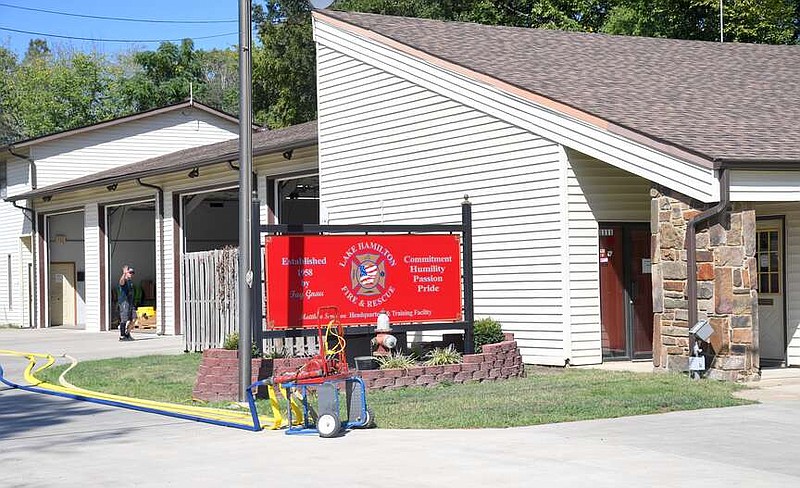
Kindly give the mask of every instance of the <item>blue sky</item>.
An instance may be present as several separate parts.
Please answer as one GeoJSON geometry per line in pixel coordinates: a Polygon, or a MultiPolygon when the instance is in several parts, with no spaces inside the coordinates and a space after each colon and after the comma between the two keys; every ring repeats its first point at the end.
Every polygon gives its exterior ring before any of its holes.
{"type": "MultiPolygon", "coordinates": [[[[238,42],[238,0],[130,0],[126,1],[108,0],[0,0],[0,45],[22,55],[32,38],[45,37],[52,48],[59,46],[87,51],[95,49],[109,55],[134,49],[156,49],[159,42],[98,42],[50,37],[11,31],[5,29],[96,39],[141,40],[177,40],[187,37],[195,39],[195,47],[204,49],[234,47],[238,42]],[[8,7],[12,6],[90,16],[153,20],[192,21],[226,20],[231,22],[198,24],[139,22],[129,22],[68,16],[8,7]],[[199,37],[214,36],[203,40],[199,37]]],[[[329,4],[330,0],[313,0],[316,6],[329,4]]]]}

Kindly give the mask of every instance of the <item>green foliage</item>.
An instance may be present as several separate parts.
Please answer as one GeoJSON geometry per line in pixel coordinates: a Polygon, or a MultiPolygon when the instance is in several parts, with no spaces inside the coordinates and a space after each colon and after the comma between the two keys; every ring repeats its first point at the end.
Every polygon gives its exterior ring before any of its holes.
{"type": "MultiPolygon", "coordinates": [[[[230,350],[239,350],[239,336],[238,332],[233,332],[225,337],[223,344],[223,349],[230,350]]],[[[251,346],[251,357],[260,357],[256,343],[252,341],[251,346]]]]}
{"type": "Polygon", "coordinates": [[[315,46],[312,38],[311,5],[308,0],[288,0],[280,1],[268,0],[262,5],[255,5],[253,16],[261,45],[253,54],[253,103],[254,119],[257,123],[274,128],[280,128],[316,119],[316,63],[315,46]]]}
{"type": "Polygon", "coordinates": [[[131,60],[136,70],[134,74],[123,80],[121,91],[127,105],[137,112],[177,103],[189,98],[191,85],[199,88],[203,83],[201,61],[191,39],[184,39],[180,45],[169,42],[163,42],[156,51],[145,51],[133,53],[131,60]]]}
{"type": "Polygon", "coordinates": [[[120,115],[122,111],[118,97],[111,96],[116,80],[120,74],[110,62],[100,54],[92,53],[61,51],[55,53],[41,50],[24,58],[18,65],[12,55],[0,53],[0,121],[1,137],[7,140],[33,137],[78,127],[120,115]]]}
{"type": "Polygon", "coordinates": [[[235,49],[217,49],[209,51],[196,50],[197,61],[201,68],[201,81],[199,85],[194,85],[194,96],[203,103],[231,114],[238,114],[239,100],[239,77],[238,54],[235,49]]]}
{"type": "MultiPolygon", "coordinates": [[[[617,2],[610,11],[602,29],[606,33],[615,34],[715,41],[719,40],[719,0],[626,0],[617,2]]],[[[723,2],[723,28],[725,41],[778,44],[797,43],[800,35],[798,17],[800,3],[795,0],[739,0],[723,2]]]]}
{"type": "Polygon", "coordinates": [[[487,317],[474,321],[474,337],[475,351],[479,353],[482,352],[482,346],[486,344],[491,344],[501,342],[505,339],[502,331],[501,324],[490,317],[487,317]]]}
{"type": "Polygon", "coordinates": [[[393,353],[387,356],[378,356],[377,359],[379,365],[379,369],[408,369],[417,365],[417,363],[413,356],[400,353],[393,353]]]}
{"type": "Polygon", "coordinates": [[[457,364],[462,361],[462,355],[460,352],[456,351],[453,345],[450,345],[445,348],[435,348],[425,356],[426,360],[424,364],[430,366],[457,364]]]}

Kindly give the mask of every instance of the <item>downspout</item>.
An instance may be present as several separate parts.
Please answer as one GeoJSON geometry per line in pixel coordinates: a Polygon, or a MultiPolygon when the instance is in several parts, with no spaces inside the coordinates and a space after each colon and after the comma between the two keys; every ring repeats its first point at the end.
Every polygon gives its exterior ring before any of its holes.
{"type": "Polygon", "coordinates": [[[161,327],[161,335],[166,334],[165,299],[165,279],[164,258],[165,254],[164,249],[164,195],[163,188],[158,186],[142,182],[141,178],[137,178],[136,181],[140,186],[154,189],[158,192],[159,240],[159,247],[160,251],[159,262],[159,282],[158,286],[159,290],[160,302],[158,313],[160,317],[161,327]]]}
{"type": "Polygon", "coordinates": [[[30,313],[32,328],[36,328],[37,323],[35,311],[37,310],[37,295],[36,291],[39,288],[34,284],[38,276],[37,273],[37,260],[36,238],[38,229],[34,209],[20,205],[19,205],[18,201],[11,201],[12,205],[16,208],[22,210],[24,215],[30,220],[32,226],[31,243],[32,262],[31,277],[34,283],[28,283],[31,287],[32,301],[30,313]],[[26,212],[30,212],[29,216],[26,212]]]}
{"type": "MultiPolygon", "coordinates": [[[[720,200],[715,206],[704,211],[689,220],[688,224],[686,241],[687,259],[687,274],[688,320],[689,329],[697,323],[698,318],[697,295],[696,237],[696,229],[698,225],[727,210],[730,203],[730,179],[728,169],[721,165],[718,171],[718,176],[720,200]]],[[[695,337],[689,333],[689,351],[692,356],[695,346],[695,337]]]]}

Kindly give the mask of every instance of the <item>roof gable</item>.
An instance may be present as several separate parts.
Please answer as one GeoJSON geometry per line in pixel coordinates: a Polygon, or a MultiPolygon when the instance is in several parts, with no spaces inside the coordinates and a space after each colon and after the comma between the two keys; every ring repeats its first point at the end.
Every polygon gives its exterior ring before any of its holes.
{"type": "Polygon", "coordinates": [[[615,125],[630,135],[639,135],[655,144],[667,144],[710,160],[781,160],[800,161],[800,129],[796,123],[800,110],[800,84],[796,67],[800,65],[800,46],[775,46],[658,39],[491,26],[365,14],[326,11],[315,14],[322,18],[328,17],[368,30],[427,54],[554,101],[615,125]]]}
{"type": "MultiPolygon", "coordinates": [[[[212,115],[233,123],[238,123],[238,118],[193,100],[188,100],[182,102],[146,111],[93,124],[20,141],[0,147],[0,150],[11,148],[18,150],[42,143],[56,140],[76,135],[81,133],[101,129],[167,113],[188,108],[198,109],[212,115]]],[[[254,125],[252,129],[257,130],[258,126],[254,125]]]]}

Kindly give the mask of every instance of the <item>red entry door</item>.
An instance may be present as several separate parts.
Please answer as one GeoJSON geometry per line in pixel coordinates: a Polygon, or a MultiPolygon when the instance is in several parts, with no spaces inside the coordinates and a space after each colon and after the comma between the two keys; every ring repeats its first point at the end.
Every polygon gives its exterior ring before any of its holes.
{"type": "Polygon", "coordinates": [[[609,358],[641,358],[652,357],[652,341],[653,327],[651,267],[650,254],[650,233],[648,224],[601,224],[599,231],[599,252],[602,340],[603,356],[609,358]]]}

